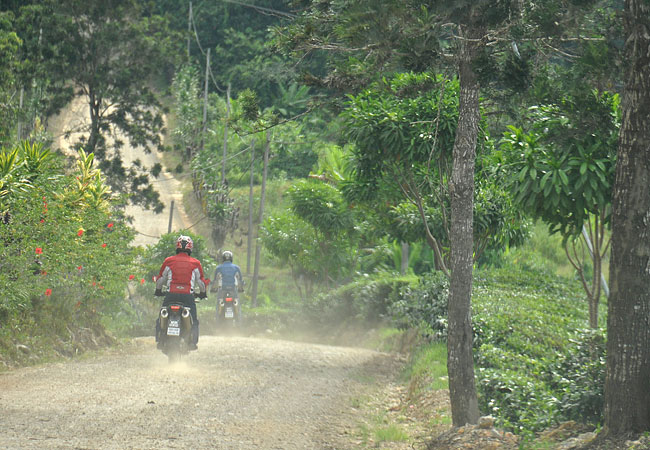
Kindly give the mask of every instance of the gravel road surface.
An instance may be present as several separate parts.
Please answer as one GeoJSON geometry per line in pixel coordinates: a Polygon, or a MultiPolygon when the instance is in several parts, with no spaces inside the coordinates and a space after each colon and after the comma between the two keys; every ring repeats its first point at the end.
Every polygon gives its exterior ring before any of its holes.
{"type": "Polygon", "coordinates": [[[205,449],[358,449],[354,436],[355,422],[354,400],[380,385],[394,373],[396,361],[389,355],[364,349],[327,346],[258,338],[202,336],[198,349],[176,365],[170,365],[164,355],[155,348],[152,338],[137,339],[130,350],[85,359],[21,369],[0,374],[0,449],[205,449]]]}

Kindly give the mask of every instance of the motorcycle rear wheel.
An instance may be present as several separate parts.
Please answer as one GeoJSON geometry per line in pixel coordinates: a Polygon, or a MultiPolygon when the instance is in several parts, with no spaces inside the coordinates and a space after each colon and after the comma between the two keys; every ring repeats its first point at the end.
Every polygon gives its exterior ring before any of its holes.
{"type": "Polygon", "coordinates": [[[171,364],[181,361],[180,341],[174,338],[171,342],[166,343],[166,353],[168,357],[168,362],[171,364]]]}

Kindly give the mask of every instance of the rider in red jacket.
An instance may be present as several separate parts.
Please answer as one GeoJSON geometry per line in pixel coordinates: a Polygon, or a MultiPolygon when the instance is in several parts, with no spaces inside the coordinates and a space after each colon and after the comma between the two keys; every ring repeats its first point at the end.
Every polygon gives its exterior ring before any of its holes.
{"type": "MultiPolygon", "coordinates": [[[[195,300],[195,295],[199,298],[206,298],[206,285],[210,282],[204,278],[203,268],[200,261],[190,256],[193,248],[193,240],[188,236],[180,235],[176,243],[176,255],[165,258],[156,281],[156,296],[164,296],[163,306],[173,303],[181,303],[190,308],[192,319],[192,341],[189,346],[191,350],[196,350],[199,334],[199,324],[195,300]],[[163,287],[167,288],[164,294],[163,287]]],[[[156,332],[157,342],[160,329],[159,324],[157,321],[156,332]]]]}

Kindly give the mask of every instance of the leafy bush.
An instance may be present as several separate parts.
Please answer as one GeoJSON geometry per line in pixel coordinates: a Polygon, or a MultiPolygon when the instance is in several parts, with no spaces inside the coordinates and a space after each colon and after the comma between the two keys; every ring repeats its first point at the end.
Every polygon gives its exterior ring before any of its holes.
{"type": "Polygon", "coordinates": [[[133,231],[111,207],[109,191],[100,172],[93,168],[93,156],[80,152],[76,171],[66,176],[61,160],[37,146],[25,142],[20,152],[2,150],[4,190],[0,204],[3,219],[0,223],[0,322],[0,347],[11,354],[14,340],[32,342],[42,346],[44,341],[63,342],[74,340],[77,333],[89,331],[103,333],[102,315],[116,314],[124,308],[124,293],[129,282],[144,281],[136,276],[135,251],[127,245],[133,240],[133,231]],[[18,155],[19,159],[7,158],[11,154],[18,155]]]}
{"type": "Polygon", "coordinates": [[[479,406],[482,411],[493,415],[498,418],[499,427],[516,432],[526,432],[542,430],[557,422],[559,418],[558,405],[559,401],[548,390],[545,384],[541,381],[520,371],[485,368],[478,368],[478,386],[481,393],[479,397],[479,406]]]}
{"type": "Polygon", "coordinates": [[[391,315],[397,322],[398,327],[402,329],[423,324],[432,332],[436,338],[446,337],[447,329],[447,307],[449,284],[447,277],[441,272],[432,272],[420,278],[417,285],[407,285],[402,289],[398,298],[389,305],[389,311],[391,315]]]}
{"type": "Polygon", "coordinates": [[[375,323],[381,320],[385,320],[390,317],[389,310],[392,304],[399,300],[403,289],[410,284],[415,282],[415,277],[400,277],[391,273],[381,273],[371,276],[364,276],[352,282],[318,296],[304,304],[305,311],[315,323],[329,322],[336,323],[349,319],[361,320],[375,323]]]}
{"type": "Polygon", "coordinates": [[[603,329],[583,329],[576,332],[575,338],[571,339],[569,347],[547,369],[547,381],[551,390],[560,394],[559,409],[564,419],[590,423],[601,423],[604,405],[604,391],[606,362],[605,355],[605,337],[603,329]]]}
{"type": "Polygon", "coordinates": [[[579,285],[573,281],[560,278],[543,271],[510,267],[505,269],[476,272],[473,302],[474,354],[478,372],[477,382],[480,406],[483,412],[495,415],[503,428],[520,433],[536,432],[562,420],[574,420],[598,424],[602,410],[602,386],[604,382],[604,340],[601,332],[581,331],[588,322],[587,305],[579,285]]]}

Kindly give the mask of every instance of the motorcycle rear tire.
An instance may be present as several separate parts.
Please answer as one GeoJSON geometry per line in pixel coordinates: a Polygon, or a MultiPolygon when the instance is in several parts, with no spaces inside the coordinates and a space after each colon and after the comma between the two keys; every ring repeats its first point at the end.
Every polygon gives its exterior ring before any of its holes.
{"type": "Polygon", "coordinates": [[[174,339],[166,343],[166,353],[168,357],[168,363],[172,364],[180,361],[181,359],[180,343],[178,339],[174,339]]]}

